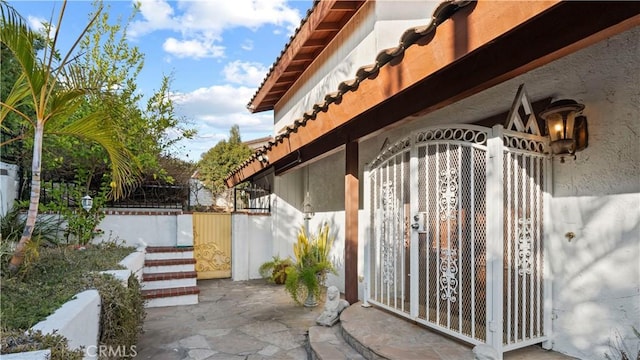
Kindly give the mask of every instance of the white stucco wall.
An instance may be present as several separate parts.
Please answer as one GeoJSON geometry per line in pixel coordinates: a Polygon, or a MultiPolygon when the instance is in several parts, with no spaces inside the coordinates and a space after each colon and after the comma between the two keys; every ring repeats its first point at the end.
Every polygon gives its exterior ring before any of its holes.
{"type": "Polygon", "coordinates": [[[323,100],[326,94],[336,91],[341,82],[355,78],[355,74],[360,67],[374,63],[376,55],[385,49],[397,46],[403,32],[409,27],[427,24],[434,10],[439,2],[428,1],[386,0],[366,3],[352,21],[351,25],[344,28],[334,41],[338,46],[331,44],[317,58],[316,62],[310,67],[311,73],[304,76],[292,87],[295,94],[283,104],[278,104],[275,114],[274,129],[275,134],[286,126],[291,124],[305,112],[313,109],[313,105],[323,100]]]}
{"type": "MultiPolygon", "coordinates": [[[[39,330],[44,334],[56,332],[66,338],[70,349],[84,348],[84,359],[97,359],[99,351],[98,346],[100,323],[101,299],[98,290],[92,289],[77,293],[73,299],[65,303],[52,314],[32,327],[33,330],[39,330]]],[[[127,280],[130,274],[135,274],[141,282],[145,254],[143,249],[139,249],[126,257],[118,263],[126,268],[122,270],[110,270],[101,272],[109,274],[120,280],[127,286],[127,280]]],[[[26,357],[30,359],[37,359],[34,357],[26,357]]]]}
{"type": "MultiPolygon", "coordinates": [[[[40,330],[44,334],[52,333],[55,331],[68,339],[68,348],[75,349],[82,347],[86,349],[96,349],[98,342],[101,299],[97,290],[87,290],[76,295],[74,299],[64,304],[52,314],[42,321],[32,327],[33,330],[40,330]]],[[[96,352],[86,351],[83,359],[97,359],[96,352]]]]}
{"type": "Polygon", "coordinates": [[[17,197],[18,185],[18,166],[16,165],[0,162],[0,216],[4,216],[12,207],[13,203],[17,197]]]}
{"type": "Polygon", "coordinates": [[[237,281],[262,278],[258,270],[263,263],[272,259],[273,253],[272,218],[271,215],[239,213],[232,213],[232,280],[237,281]]]}
{"type": "MultiPolygon", "coordinates": [[[[640,88],[640,29],[636,28],[493,87],[360,143],[361,190],[363,186],[363,166],[377,155],[386,138],[392,143],[420,128],[434,124],[469,123],[509,110],[519,84],[525,83],[531,100],[571,98],[586,105],[584,112],[589,122],[589,147],[578,154],[577,160],[568,159],[563,165],[555,158],[552,167],[550,197],[550,223],[545,224],[550,235],[546,241],[551,250],[547,255],[552,272],[546,275],[553,283],[552,299],[553,317],[553,349],[582,359],[603,358],[618,333],[632,349],[637,349],[638,341],[631,328],[640,329],[640,88]],[[571,230],[578,236],[569,243],[564,235],[571,230]]],[[[343,151],[312,164],[309,169],[312,202],[318,205],[312,225],[325,218],[344,219],[344,185],[337,185],[344,180],[344,162],[338,164],[335,157],[344,158],[343,151]]],[[[276,177],[277,215],[274,224],[274,250],[290,248],[295,235],[293,223],[302,221],[301,204],[306,185],[304,170],[276,177]]],[[[366,242],[368,218],[361,216],[359,244],[366,242]]],[[[343,241],[337,240],[335,252],[343,251],[343,241]]],[[[343,223],[338,223],[340,238],[344,237],[343,223]]],[[[374,57],[354,66],[372,63],[374,57]]],[[[361,191],[361,210],[364,195],[361,191]]]]}
{"type": "Polygon", "coordinates": [[[192,214],[180,214],[176,216],[177,235],[176,244],[178,247],[182,246],[193,246],[194,242],[193,231],[193,218],[192,214]]]}
{"type": "MultiPolygon", "coordinates": [[[[95,238],[93,242],[112,241],[117,239],[119,244],[123,242],[126,246],[140,247],[139,246],[177,246],[178,226],[177,215],[145,215],[106,215],[98,227],[105,232],[102,235],[95,238]]],[[[185,230],[184,226],[181,226],[181,231],[185,230]]],[[[181,233],[181,240],[183,236],[181,233]]]]}

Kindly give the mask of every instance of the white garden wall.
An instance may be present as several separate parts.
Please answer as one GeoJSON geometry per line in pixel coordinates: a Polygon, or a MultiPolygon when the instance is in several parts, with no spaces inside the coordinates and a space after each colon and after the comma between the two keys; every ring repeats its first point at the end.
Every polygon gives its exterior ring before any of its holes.
{"type": "Polygon", "coordinates": [[[258,269],[263,263],[272,259],[273,253],[272,218],[271,215],[244,213],[232,213],[232,280],[239,281],[261,278],[258,269]]]}
{"type": "Polygon", "coordinates": [[[18,166],[16,165],[0,162],[0,216],[3,216],[11,209],[14,202],[17,197],[18,183],[18,166]]]}
{"type": "MultiPolygon", "coordinates": [[[[87,290],[78,294],[71,300],[62,305],[59,309],[45,319],[32,327],[33,330],[39,330],[44,334],[56,332],[68,339],[68,348],[73,349],[84,347],[85,351],[84,359],[97,359],[97,348],[99,337],[100,315],[101,299],[97,290],[87,290]]],[[[119,264],[127,268],[124,270],[118,270],[106,271],[124,281],[126,287],[126,280],[132,272],[141,278],[142,269],[142,265],[144,261],[144,251],[140,250],[132,253],[123,259],[119,264]]]]}
{"type": "MultiPolygon", "coordinates": [[[[98,343],[100,312],[101,301],[100,296],[97,290],[87,290],[76,295],[74,299],[64,304],[50,316],[32,327],[33,330],[39,330],[44,334],[52,333],[55,331],[68,339],[68,345],[70,349],[76,349],[84,346],[87,349],[96,347],[98,343]]],[[[96,359],[95,354],[85,353],[84,359],[96,359]]]]}
{"type": "Polygon", "coordinates": [[[191,219],[191,214],[184,214],[180,211],[137,210],[133,211],[127,210],[114,210],[107,210],[107,214],[98,226],[104,233],[96,238],[93,242],[115,241],[122,242],[127,246],[137,247],[142,246],[193,246],[193,231],[191,219]]]}

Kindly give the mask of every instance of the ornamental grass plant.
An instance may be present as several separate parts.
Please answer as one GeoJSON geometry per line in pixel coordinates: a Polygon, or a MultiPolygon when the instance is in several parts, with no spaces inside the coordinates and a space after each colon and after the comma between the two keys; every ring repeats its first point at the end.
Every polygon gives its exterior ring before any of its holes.
{"type": "Polygon", "coordinates": [[[288,267],[286,271],[287,275],[285,283],[285,288],[295,302],[301,304],[304,299],[304,306],[315,306],[315,299],[319,297],[328,273],[336,273],[333,263],[331,262],[329,254],[335,238],[330,233],[330,227],[328,223],[324,223],[319,229],[316,234],[308,234],[304,225],[299,229],[297,240],[293,247],[296,263],[292,266],[288,267]]]}

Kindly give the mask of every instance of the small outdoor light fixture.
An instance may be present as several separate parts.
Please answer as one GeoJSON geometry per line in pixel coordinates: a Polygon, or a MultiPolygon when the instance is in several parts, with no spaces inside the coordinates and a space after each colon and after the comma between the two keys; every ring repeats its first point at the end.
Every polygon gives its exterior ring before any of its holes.
{"type": "Polygon", "coordinates": [[[267,155],[263,153],[259,153],[257,157],[258,161],[264,164],[267,164],[269,160],[267,155]]]}
{"type": "Polygon", "coordinates": [[[304,220],[310,220],[314,215],[313,206],[312,208],[309,191],[307,191],[303,205],[304,220]]]}
{"type": "Polygon", "coordinates": [[[564,156],[568,155],[576,158],[575,153],[582,150],[587,147],[588,138],[586,117],[579,115],[585,106],[573,100],[564,99],[553,102],[544,110],[540,113],[540,117],[545,120],[548,133],[550,137],[550,146],[552,155],[559,155],[562,163],[564,161],[564,156]]]}
{"type": "Polygon", "coordinates": [[[85,195],[82,199],[81,201],[81,205],[84,210],[88,212],[90,210],[91,210],[93,204],[93,200],[89,195],[85,195]]]}

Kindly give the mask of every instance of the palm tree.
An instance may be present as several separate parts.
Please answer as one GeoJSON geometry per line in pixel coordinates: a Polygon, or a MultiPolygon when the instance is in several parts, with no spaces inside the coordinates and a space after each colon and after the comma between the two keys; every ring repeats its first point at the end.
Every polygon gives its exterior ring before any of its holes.
{"type": "Polygon", "coordinates": [[[33,152],[30,202],[25,227],[9,265],[9,270],[16,273],[23,261],[25,248],[31,239],[38,212],[38,207],[40,200],[42,146],[44,134],[70,135],[100,144],[108,154],[111,165],[112,187],[111,197],[121,197],[127,186],[139,175],[139,169],[126,149],[117,139],[109,112],[99,110],[86,115],[78,111],[82,104],[91,96],[113,96],[103,85],[104,79],[97,74],[85,70],[75,61],[81,56],[73,53],[77,45],[91,27],[101,12],[101,7],[97,10],[64,57],[60,56],[56,47],[66,6],[66,0],[62,4],[52,39],[47,41],[43,51],[38,52],[33,48],[37,36],[27,25],[25,21],[14,8],[4,1],[0,1],[0,41],[10,50],[21,69],[21,73],[8,96],[0,102],[0,126],[9,113],[13,113],[33,127],[33,152]]]}

